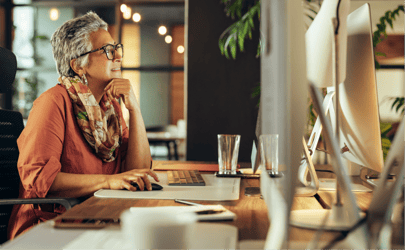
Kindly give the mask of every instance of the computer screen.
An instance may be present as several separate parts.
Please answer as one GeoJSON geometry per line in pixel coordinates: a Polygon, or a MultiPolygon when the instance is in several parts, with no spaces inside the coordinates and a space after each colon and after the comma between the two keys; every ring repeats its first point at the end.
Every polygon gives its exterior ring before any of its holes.
{"type": "Polygon", "coordinates": [[[365,4],[352,12],[347,19],[347,31],[348,35],[347,44],[347,57],[346,78],[344,82],[340,84],[339,94],[340,96],[340,119],[341,121],[340,144],[341,149],[346,146],[350,150],[343,153],[343,157],[355,163],[372,169],[381,173],[384,162],[382,150],[378,103],[376,78],[375,71],[370,8],[369,4],[365,4]]]}

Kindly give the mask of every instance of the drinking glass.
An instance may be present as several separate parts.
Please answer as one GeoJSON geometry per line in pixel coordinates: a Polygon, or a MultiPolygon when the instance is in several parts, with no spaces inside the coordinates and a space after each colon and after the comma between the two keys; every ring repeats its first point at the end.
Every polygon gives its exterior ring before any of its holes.
{"type": "Polygon", "coordinates": [[[240,141],[241,136],[239,135],[222,134],[218,134],[218,158],[219,170],[219,174],[236,174],[240,141]]]}
{"type": "Polygon", "coordinates": [[[265,135],[260,135],[259,140],[260,144],[261,156],[262,163],[265,168],[269,173],[273,175],[277,175],[279,174],[278,165],[278,134],[263,134],[265,135]]]}

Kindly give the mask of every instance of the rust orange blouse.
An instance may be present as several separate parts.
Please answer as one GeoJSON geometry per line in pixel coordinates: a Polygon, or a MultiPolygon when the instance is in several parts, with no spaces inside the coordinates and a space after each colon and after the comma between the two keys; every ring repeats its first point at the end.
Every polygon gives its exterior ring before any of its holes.
{"type": "MultiPolygon", "coordinates": [[[[81,174],[117,174],[120,170],[121,162],[125,157],[128,145],[129,132],[125,122],[121,116],[123,133],[122,144],[116,152],[116,159],[111,162],[104,162],[94,154],[93,150],[85,139],[77,123],[71,100],[65,88],[59,84],[44,93],[35,101],[29,116],[27,124],[17,141],[19,152],[18,169],[21,180],[19,198],[42,198],[47,196],[48,191],[58,172],[81,174]]],[[[8,227],[8,237],[12,239],[34,225],[53,218],[65,211],[62,206],[54,205],[50,206],[24,205],[14,205],[8,227]]]]}

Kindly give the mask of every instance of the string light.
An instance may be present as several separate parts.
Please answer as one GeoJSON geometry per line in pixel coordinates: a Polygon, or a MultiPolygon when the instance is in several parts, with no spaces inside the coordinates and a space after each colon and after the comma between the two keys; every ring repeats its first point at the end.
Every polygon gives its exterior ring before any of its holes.
{"type": "Polygon", "coordinates": [[[160,35],[165,35],[167,32],[167,28],[166,27],[162,25],[162,26],[159,27],[158,31],[160,35]]]}
{"type": "Polygon", "coordinates": [[[132,17],[131,13],[132,15],[132,11],[130,7],[127,7],[123,13],[123,18],[125,19],[129,19],[132,17]]]}
{"type": "Polygon", "coordinates": [[[181,45],[177,47],[177,52],[181,54],[184,53],[185,49],[184,46],[181,45]]]}
{"type": "Polygon", "coordinates": [[[172,37],[170,35],[166,35],[168,36],[165,36],[165,41],[168,45],[169,44],[172,42],[172,37]]]}
{"type": "Polygon", "coordinates": [[[138,13],[134,13],[132,17],[133,21],[135,22],[139,22],[141,19],[141,15],[138,13]]]}
{"type": "Polygon", "coordinates": [[[125,4],[121,4],[120,9],[120,10],[123,14],[126,10],[127,8],[127,5],[125,4]]]}
{"type": "Polygon", "coordinates": [[[59,19],[60,12],[59,11],[57,8],[51,8],[49,12],[50,16],[50,19],[53,21],[55,21],[59,19]]]}

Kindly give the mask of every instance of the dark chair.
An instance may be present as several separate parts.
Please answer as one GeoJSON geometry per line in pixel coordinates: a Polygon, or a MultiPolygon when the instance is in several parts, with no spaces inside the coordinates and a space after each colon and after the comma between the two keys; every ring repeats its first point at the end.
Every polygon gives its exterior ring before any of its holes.
{"type": "MultiPolygon", "coordinates": [[[[17,163],[19,155],[17,144],[17,139],[21,133],[24,127],[23,120],[21,113],[14,111],[0,109],[0,206],[0,221],[0,245],[7,240],[7,228],[13,205],[20,204],[62,204],[67,210],[80,202],[76,199],[72,198],[50,198],[22,199],[18,198],[19,194],[20,177],[17,168],[17,163]]],[[[16,71],[16,59],[13,53],[10,51],[0,47],[0,90],[7,89],[9,88],[14,80],[16,71]]]]}

